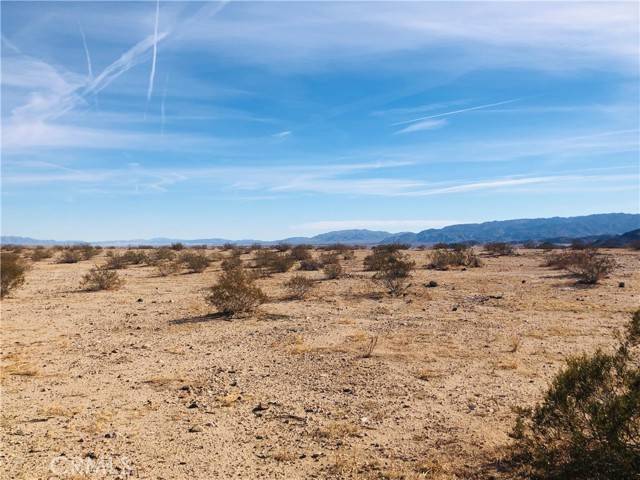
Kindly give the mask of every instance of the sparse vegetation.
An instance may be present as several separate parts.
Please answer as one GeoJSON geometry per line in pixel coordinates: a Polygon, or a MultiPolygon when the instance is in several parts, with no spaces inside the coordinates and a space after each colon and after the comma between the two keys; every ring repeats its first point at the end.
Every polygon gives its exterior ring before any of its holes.
{"type": "Polygon", "coordinates": [[[406,290],[411,271],[415,266],[415,262],[411,261],[409,257],[398,250],[392,249],[379,250],[375,255],[376,274],[374,275],[374,279],[380,282],[392,295],[396,296],[402,294],[406,290]]]}
{"type": "Polygon", "coordinates": [[[619,480],[637,478],[640,471],[640,348],[640,310],[635,313],[615,353],[605,353],[600,350],[591,355],[583,355],[570,358],[566,367],[554,379],[542,402],[533,409],[523,410],[512,435],[516,438],[514,460],[520,475],[524,478],[541,479],[573,479],[577,480],[602,479],[619,480]]]}
{"type": "Polygon", "coordinates": [[[427,268],[439,270],[447,270],[451,267],[461,266],[464,267],[480,267],[482,264],[480,260],[472,248],[468,247],[463,248],[447,249],[435,249],[431,254],[427,268]]]}
{"type": "Polygon", "coordinates": [[[184,252],[180,257],[180,261],[190,272],[199,273],[203,272],[209,266],[210,262],[209,258],[204,253],[191,251],[192,252],[184,252]]]}
{"type": "Polygon", "coordinates": [[[128,264],[127,257],[123,254],[112,252],[110,251],[107,255],[107,262],[104,268],[114,270],[121,269],[125,269],[128,264]]]}
{"type": "Polygon", "coordinates": [[[511,244],[503,242],[492,242],[491,243],[487,243],[484,247],[486,251],[490,254],[497,256],[508,256],[516,254],[515,248],[511,244]]]}
{"type": "Polygon", "coordinates": [[[95,266],[86,273],[82,278],[80,285],[81,289],[89,291],[112,290],[120,288],[124,282],[117,272],[104,266],[101,267],[95,266]]]}
{"type": "Polygon", "coordinates": [[[36,247],[31,253],[30,257],[32,261],[37,262],[46,259],[51,258],[53,254],[52,254],[51,250],[47,249],[43,247],[36,247]]]}
{"type": "Polygon", "coordinates": [[[183,250],[185,247],[183,243],[179,242],[174,242],[176,243],[172,243],[170,246],[171,249],[177,251],[183,250]]]}
{"type": "Polygon", "coordinates": [[[312,248],[308,245],[297,245],[291,249],[290,255],[294,260],[299,261],[307,260],[311,258],[311,254],[310,249],[312,248]]]}
{"type": "Polygon", "coordinates": [[[612,258],[601,254],[596,249],[585,249],[581,250],[569,250],[548,254],[545,259],[545,265],[549,267],[568,270],[578,278],[580,283],[589,284],[595,284],[614,270],[616,264],[612,258]]]}
{"type": "Polygon", "coordinates": [[[64,264],[70,264],[77,263],[83,259],[81,252],[74,249],[68,248],[61,251],[57,259],[57,263],[64,264]]]}
{"type": "Polygon", "coordinates": [[[170,249],[166,247],[162,247],[153,251],[148,260],[149,264],[153,265],[157,265],[160,263],[175,260],[176,256],[175,252],[170,249]]]}
{"type": "Polygon", "coordinates": [[[25,279],[25,274],[27,270],[27,266],[17,253],[2,252],[0,259],[0,274],[1,280],[0,297],[3,297],[16,288],[23,284],[25,279]]]}
{"type": "Polygon", "coordinates": [[[299,274],[292,277],[283,284],[289,293],[290,297],[296,299],[304,299],[314,286],[314,280],[299,274]]]}
{"type": "Polygon", "coordinates": [[[230,316],[250,312],[266,301],[266,296],[263,292],[255,283],[255,279],[242,268],[234,268],[223,272],[216,285],[210,288],[209,293],[206,298],[208,302],[217,307],[220,312],[230,316]]]}
{"type": "Polygon", "coordinates": [[[343,271],[342,266],[338,263],[329,263],[323,266],[323,273],[327,279],[337,279],[342,275],[343,271]]]}
{"type": "Polygon", "coordinates": [[[303,271],[316,271],[320,269],[322,265],[320,262],[314,259],[311,258],[306,260],[301,260],[299,269],[303,271]]]}
{"type": "Polygon", "coordinates": [[[263,269],[271,273],[283,273],[289,270],[295,262],[291,255],[284,253],[278,253],[267,250],[261,250],[256,253],[254,260],[255,267],[263,269]]]}
{"type": "Polygon", "coordinates": [[[175,260],[164,260],[156,263],[156,270],[159,276],[167,276],[178,273],[180,271],[181,267],[180,263],[175,260]]]}

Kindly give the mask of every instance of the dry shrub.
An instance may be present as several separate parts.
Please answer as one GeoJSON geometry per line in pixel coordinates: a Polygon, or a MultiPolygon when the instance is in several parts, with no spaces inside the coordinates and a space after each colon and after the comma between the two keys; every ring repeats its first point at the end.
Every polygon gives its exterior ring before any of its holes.
{"type": "Polygon", "coordinates": [[[340,260],[338,254],[335,252],[325,252],[320,255],[320,262],[323,266],[331,264],[335,264],[339,263],[340,260]]]}
{"type": "Polygon", "coordinates": [[[139,250],[129,249],[123,254],[124,260],[127,264],[138,265],[148,263],[149,260],[145,252],[139,250]]]}
{"type": "Polygon", "coordinates": [[[611,257],[599,254],[596,249],[586,249],[582,250],[572,250],[549,254],[545,259],[545,265],[550,267],[567,270],[576,276],[580,283],[589,284],[595,284],[614,270],[616,263],[611,257]]]}
{"type": "Polygon", "coordinates": [[[121,269],[125,269],[128,264],[127,257],[123,254],[115,253],[110,251],[107,255],[107,261],[105,265],[105,268],[113,270],[121,269]]]}
{"type": "Polygon", "coordinates": [[[199,273],[203,272],[209,266],[210,262],[209,258],[204,253],[196,252],[184,252],[180,257],[180,262],[185,265],[190,272],[199,273]]]}
{"type": "Polygon", "coordinates": [[[28,267],[17,253],[9,253],[3,252],[0,257],[0,274],[1,280],[0,293],[0,297],[3,297],[11,291],[24,283],[25,275],[28,267]]]}
{"type": "Polygon", "coordinates": [[[363,354],[363,358],[369,358],[371,357],[376,346],[378,341],[379,336],[377,335],[371,337],[366,345],[365,350],[363,354]]]}
{"type": "Polygon", "coordinates": [[[370,271],[379,271],[384,265],[389,257],[399,252],[400,250],[409,248],[409,245],[395,244],[382,245],[374,247],[371,254],[366,256],[363,261],[365,270],[370,271]]]}
{"type": "Polygon", "coordinates": [[[240,268],[242,265],[242,261],[239,255],[232,255],[228,257],[227,257],[223,260],[221,264],[221,268],[225,271],[231,270],[236,268],[240,268]]]}
{"type": "Polygon", "coordinates": [[[431,254],[427,268],[439,270],[448,270],[448,268],[453,266],[474,267],[480,267],[482,264],[472,248],[467,247],[463,249],[435,249],[431,254]]]}
{"type": "Polygon", "coordinates": [[[320,262],[314,259],[309,259],[305,260],[301,260],[299,269],[303,271],[316,271],[320,269],[322,265],[320,262]]]}
{"type": "Polygon", "coordinates": [[[529,479],[604,479],[619,480],[637,478],[640,471],[640,309],[634,315],[616,351],[610,354],[598,350],[593,355],[583,355],[570,358],[565,368],[554,379],[542,402],[533,409],[524,410],[517,422],[512,435],[516,440],[512,459],[520,476],[529,479]]]}
{"type": "Polygon", "coordinates": [[[83,276],[80,284],[80,288],[87,291],[114,290],[120,288],[124,282],[119,276],[117,272],[104,266],[100,267],[96,266],[83,276]]]}
{"type": "Polygon", "coordinates": [[[61,251],[59,256],[57,259],[57,263],[62,264],[70,264],[77,263],[83,259],[81,252],[77,250],[68,248],[61,251]]]}
{"type": "Polygon", "coordinates": [[[261,304],[265,302],[267,297],[263,292],[255,283],[255,279],[242,268],[235,268],[223,272],[218,281],[209,291],[206,300],[213,305],[221,312],[229,316],[253,311],[261,304]]]}
{"type": "Polygon", "coordinates": [[[174,260],[164,260],[156,263],[156,270],[159,276],[167,276],[178,273],[181,268],[181,264],[174,260]]]}
{"type": "Polygon", "coordinates": [[[286,252],[291,249],[291,245],[285,243],[282,243],[275,245],[274,248],[277,252],[281,252],[282,253],[286,252]]]}
{"type": "Polygon", "coordinates": [[[341,276],[343,271],[342,266],[338,263],[330,263],[323,266],[323,273],[327,279],[336,279],[341,276]]]}
{"type": "Polygon", "coordinates": [[[79,252],[82,259],[84,260],[88,260],[92,258],[98,254],[101,248],[94,247],[90,245],[79,245],[72,248],[79,252]]]}
{"type": "Polygon", "coordinates": [[[295,275],[285,282],[284,285],[288,292],[291,298],[300,299],[304,299],[314,286],[314,281],[302,275],[295,275]]]}
{"type": "Polygon", "coordinates": [[[170,249],[166,247],[162,247],[155,250],[149,257],[148,263],[151,265],[157,265],[160,263],[175,260],[176,256],[175,252],[170,249]]]}
{"type": "Polygon", "coordinates": [[[492,242],[491,243],[487,243],[484,247],[487,252],[493,255],[498,256],[510,256],[516,254],[515,248],[511,244],[503,242],[492,242]]]}
{"type": "Polygon", "coordinates": [[[401,295],[407,289],[411,271],[415,266],[414,262],[410,260],[408,256],[399,252],[394,252],[387,255],[385,260],[373,277],[382,284],[392,295],[397,296],[401,295]]]}
{"type": "Polygon", "coordinates": [[[295,261],[291,255],[284,253],[277,253],[272,251],[262,250],[257,252],[254,261],[254,267],[264,269],[271,273],[283,273],[289,270],[294,265],[295,261]]]}
{"type": "Polygon", "coordinates": [[[175,242],[170,245],[170,248],[175,251],[179,251],[184,249],[185,247],[183,243],[179,242],[175,242]]]}
{"type": "Polygon", "coordinates": [[[37,262],[46,259],[51,258],[53,254],[52,254],[51,250],[47,249],[43,247],[36,247],[31,253],[30,257],[32,261],[37,262]]]}
{"type": "Polygon", "coordinates": [[[311,258],[311,251],[310,253],[311,247],[308,245],[297,245],[291,249],[290,255],[294,260],[299,261],[307,260],[311,258]]]}

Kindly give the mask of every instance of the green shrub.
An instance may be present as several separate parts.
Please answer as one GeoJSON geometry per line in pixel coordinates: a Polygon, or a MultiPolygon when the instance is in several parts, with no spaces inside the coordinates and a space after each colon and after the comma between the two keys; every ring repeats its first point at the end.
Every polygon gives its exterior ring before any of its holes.
{"type": "Polygon", "coordinates": [[[80,285],[81,289],[89,291],[112,290],[120,288],[124,282],[119,276],[116,271],[109,269],[104,266],[100,267],[96,266],[94,268],[90,269],[88,273],[83,276],[80,285]]]}
{"type": "Polygon", "coordinates": [[[189,271],[196,273],[201,273],[209,266],[210,262],[209,258],[204,253],[194,252],[184,252],[180,257],[180,262],[184,264],[189,271]]]}
{"type": "Polygon", "coordinates": [[[216,306],[218,310],[226,315],[232,316],[237,314],[250,312],[266,301],[266,296],[262,291],[255,283],[255,279],[242,268],[234,268],[223,272],[215,286],[210,288],[209,293],[206,298],[208,302],[216,306]]]}
{"type": "Polygon", "coordinates": [[[415,265],[406,254],[396,251],[387,251],[374,277],[374,279],[380,282],[392,295],[397,296],[401,294],[406,290],[410,275],[415,265]]]}
{"type": "Polygon", "coordinates": [[[25,279],[25,274],[28,268],[27,266],[17,253],[12,253],[2,252],[0,256],[0,274],[1,280],[0,293],[0,297],[3,297],[16,288],[23,284],[25,279]]]}
{"type": "Polygon", "coordinates": [[[284,285],[287,290],[292,298],[299,299],[303,299],[310,291],[314,285],[314,281],[302,275],[295,275],[285,282],[284,285]]]}
{"type": "Polygon", "coordinates": [[[634,315],[616,351],[610,354],[599,350],[591,355],[583,355],[570,358],[565,368],[554,379],[542,402],[534,408],[523,411],[512,434],[515,440],[513,459],[518,474],[523,478],[554,480],[623,480],[640,478],[640,309],[634,315]]]}

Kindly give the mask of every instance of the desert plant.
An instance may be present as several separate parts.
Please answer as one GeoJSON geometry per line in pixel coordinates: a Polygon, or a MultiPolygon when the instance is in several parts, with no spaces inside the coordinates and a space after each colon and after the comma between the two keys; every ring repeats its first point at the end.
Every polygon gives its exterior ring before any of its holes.
{"type": "Polygon", "coordinates": [[[139,250],[129,249],[123,254],[123,259],[127,264],[136,265],[142,264],[144,263],[148,263],[149,259],[145,252],[139,250]]]}
{"type": "Polygon", "coordinates": [[[168,276],[179,272],[181,267],[179,262],[175,260],[163,260],[156,263],[156,270],[159,276],[168,276]]]}
{"type": "Polygon", "coordinates": [[[10,292],[24,283],[25,275],[28,268],[27,266],[17,253],[11,253],[3,252],[0,256],[0,275],[1,279],[0,292],[0,297],[3,297],[10,292]]]}
{"type": "Polygon", "coordinates": [[[446,270],[450,267],[454,266],[475,267],[481,266],[481,261],[475,253],[473,249],[468,247],[463,249],[435,249],[431,254],[427,268],[439,270],[446,270]]]}
{"type": "Polygon", "coordinates": [[[36,262],[39,261],[52,257],[52,253],[50,250],[43,247],[36,247],[31,253],[30,257],[32,261],[36,262]]]}
{"type": "Polygon", "coordinates": [[[257,252],[254,261],[256,268],[260,268],[272,273],[283,273],[289,270],[295,262],[291,255],[284,253],[276,253],[272,251],[261,250],[257,252]]]}
{"type": "Polygon", "coordinates": [[[299,261],[307,260],[311,258],[311,254],[310,249],[312,248],[308,245],[297,245],[291,249],[290,255],[294,260],[299,261]]]}
{"type": "Polygon", "coordinates": [[[235,255],[231,255],[231,256],[224,258],[221,264],[221,268],[225,271],[230,270],[241,267],[242,265],[242,261],[240,257],[240,256],[235,255]]]}
{"type": "Polygon", "coordinates": [[[99,253],[100,249],[92,246],[83,244],[84,245],[80,245],[72,247],[74,250],[78,251],[80,255],[83,260],[89,260],[95,256],[99,253]]]}
{"type": "Polygon", "coordinates": [[[117,272],[104,266],[99,267],[95,266],[86,273],[82,278],[80,285],[81,289],[89,291],[112,290],[120,288],[124,282],[119,276],[117,272]]]}
{"type": "Polygon", "coordinates": [[[306,259],[308,260],[304,260],[300,261],[300,265],[299,269],[303,271],[315,271],[320,269],[322,265],[319,261],[312,259],[306,259]]]}
{"type": "Polygon", "coordinates": [[[113,270],[120,269],[125,269],[128,264],[127,257],[123,254],[110,252],[107,255],[107,261],[104,268],[113,270]]]}
{"type": "Polygon", "coordinates": [[[327,279],[336,279],[341,276],[343,271],[340,263],[330,263],[323,266],[323,272],[327,279]]]}
{"type": "Polygon", "coordinates": [[[64,264],[68,264],[77,263],[82,260],[82,254],[77,250],[68,248],[61,251],[57,259],[57,263],[64,264]]]}
{"type": "Polygon", "coordinates": [[[166,247],[162,247],[155,250],[149,257],[148,263],[152,265],[156,265],[160,263],[175,260],[176,256],[175,252],[170,249],[166,247]]]}
{"type": "Polygon", "coordinates": [[[291,249],[291,245],[284,243],[279,243],[274,246],[274,249],[278,252],[284,253],[291,249]]]}
{"type": "Polygon", "coordinates": [[[485,244],[484,249],[489,253],[496,256],[508,256],[517,254],[514,248],[511,244],[504,242],[492,242],[485,244]]]}
{"type": "Polygon", "coordinates": [[[635,312],[625,334],[620,340],[617,350],[613,353],[605,353],[600,350],[591,355],[572,357],[567,361],[567,365],[554,379],[542,402],[534,408],[522,411],[512,435],[516,440],[514,447],[513,460],[521,477],[535,479],[574,480],[618,480],[639,478],[640,466],[640,348],[640,310],[635,312]]]}
{"type": "Polygon", "coordinates": [[[339,263],[340,260],[337,252],[322,252],[319,260],[322,266],[339,263]]]}
{"type": "Polygon", "coordinates": [[[210,288],[209,293],[206,298],[208,302],[217,307],[220,312],[230,316],[242,313],[250,312],[266,301],[266,296],[260,288],[255,283],[255,279],[242,268],[235,268],[223,272],[218,281],[214,286],[210,288]]]}
{"type": "Polygon", "coordinates": [[[377,335],[371,337],[366,345],[365,350],[363,354],[363,358],[369,358],[371,357],[376,346],[378,341],[379,336],[377,335]]]}
{"type": "Polygon", "coordinates": [[[174,242],[176,243],[172,243],[170,246],[171,249],[177,251],[183,250],[185,247],[183,243],[179,242],[174,242]]]}
{"type": "Polygon", "coordinates": [[[391,294],[396,296],[401,294],[406,290],[411,271],[413,270],[415,263],[409,259],[407,255],[397,251],[392,251],[386,253],[382,262],[373,278],[378,281],[388,289],[391,294]]]}
{"type": "Polygon", "coordinates": [[[299,299],[303,299],[310,291],[314,285],[314,281],[302,275],[296,275],[287,280],[284,284],[285,288],[287,289],[289,293],[291,298],[299,299]]]}
{"type": "Polygon", "coordinates": [[[193,252],[184,252],[180,257],[180,262],[184,264],[189,271],[197,273],[201,273],[209,266],[210,262],[209,258],[203,253],[193,252]]]}
{"type": "MultiPolygon", "coordinates": [[[[580,283],[589,284],[595,284],[612,272],[617,264],[615,262],[611,257],[599,255],[597,253],[589,254],[581,255],[577,262],[568,267],[569,271],[576,275],[580,283]]],[[[581,254],[588,251],[582,251],[581,254]]]]}

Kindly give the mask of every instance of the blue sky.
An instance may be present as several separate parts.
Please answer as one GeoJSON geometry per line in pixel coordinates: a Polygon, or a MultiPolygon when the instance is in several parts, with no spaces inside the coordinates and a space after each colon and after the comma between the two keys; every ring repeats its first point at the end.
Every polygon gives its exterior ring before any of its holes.
{"type": "Polygon", "coordinates": [[[353,227],[408,232],[454,223],[639,210],[639,12],[637,3],[291,2],[2,2],[2,234],[58,239],[110,240],[164,236],[179,238],[223,237],[272,239],[353,227]]]}

